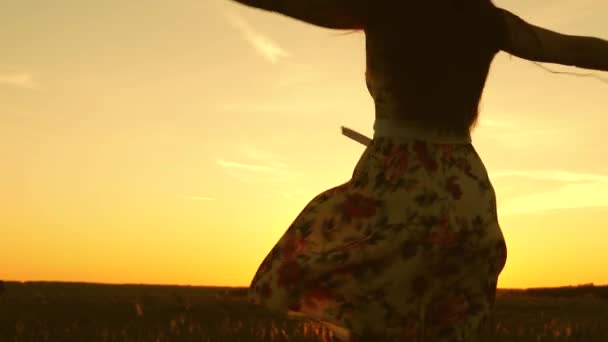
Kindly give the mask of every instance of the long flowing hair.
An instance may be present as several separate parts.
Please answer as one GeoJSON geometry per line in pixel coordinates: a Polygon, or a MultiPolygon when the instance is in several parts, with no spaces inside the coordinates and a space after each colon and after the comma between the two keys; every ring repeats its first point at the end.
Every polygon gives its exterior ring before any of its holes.
{"type": "MultiPolygon", "coordinates": [[[[447,129],[463,130],[472,128],[476,123],[479,113],[479,104],[492,61],[506,38],[506,28],[498,15],[498,10],[490,0],[445,0],[443,1],[381,1],[370,21],[366,31],[373,42],[378,40],[382,46],[373,48],[386,50],[382,62],[383,76],[388,77],[393,96],[407,103],[409,113],[402,113],[409,118],[447,129]],[[381,40],[373,36],[382,36],[381,40]]],[[[375,68],[374,61],[368,61],[368,68],[375,68]]]]}
{"type": "MultiPolygon", "coordinates": [[[[408,103],[408,113],[404,113],[408,118],[451,129],[470,129],[474,127],[479,116],[479,105],[492,61],[497,52],[506,44],[508,37],[507,27],[498,8],[489,0],[459,0],[417,1],[377,0],[370,11],[370,17],[366,26],[343,33],[348,34],[364,31],[368,36],[368,44],[376,44],[373,49],[386,51],[381,61],[368,61],[368,71],[374,72],[382,63],[382,77],[386,77],[394,96],[408,103]]],[[[553,71],[533,61],[538,66],[550,72],[584,76],[592,75],[553,71]]]]}

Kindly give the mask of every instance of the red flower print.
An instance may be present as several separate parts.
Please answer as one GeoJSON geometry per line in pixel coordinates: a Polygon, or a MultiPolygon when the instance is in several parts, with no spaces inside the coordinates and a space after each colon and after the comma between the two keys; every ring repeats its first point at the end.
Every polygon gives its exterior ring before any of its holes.
{"type": "Polygon", "coordinates": [[[413,292],[417,295],[422,295],[427,291],[429,287],[429,283],[427,279],[422,276],[417,276],[412,282],[412,288],[413,292]]]}
{"type": "Polygon", "coordinates": [[[284,243],[281,249],[282,254],[285,259],[291,259],[301,254],[304,250],[307,244],[307,242],[304,238],[300,237],[293,237],[284,243]]]}
{"type": "Polygon", "coordinates": [[[333,298],[332,293],[325,287],[320,286],[311,289],[305,292],[302,297],[302,309],[308,311],[313,310],[323,309],[333,298]]]}
{"type": "Polygon", "coordinates": [[[401,148],[394,147],[390,154],[385,158],[384,165],[384,170],[386,179],[390,182],[393,182],[397,180],[407,171],[408,167],[408,155],[407,151],[401,148]]]}
{"type": "Polygon", "coordinates": [[[457,295],[451,295],[438,303],[433,307],[431,312],[433,321],[444,326],[454,326],[464,321],[468,312],[469,307],[469,303],[464,294],[459,294],[457,295]]]}
{"type": "Polygon", "coordinates": [[[463,193],[461,188],[460,185],[455,182],[456,181],[456,177],[451,177],[448,181],[446,187],[449,193],[452,195],[453,199],[458,200],[461,198],[463,193]]]}
{"type": "Polygon", "coordinates": [[[352,275],[365,268],[365,265],[361,264],[355,264],[357,265],[342,266],[335,269],[334,268],[333,274],[340,275],[352,275]]]}
{"type": "Polygon", "coordinates": [[[297,302],[290,303],[288,306],[288,309],[294,311],[300,311],[301,306],[299,301],[295,301],[297,302]]]}
{"type": "Polygon", "coordinates": [[[458,234],[454,230],[450,228],[449,222],[447,218],[443,218],[438,229],[432,232],[429,237],[429,240],[433,246],[436,246],[442,248],[450,248],[456,245],[458,241],[458,234]]]}
{"type": "Polygon", "coordinates": [[[422,141],[416,141],[413,146],[413,149],[423,166],[427,171],[432,172],[436,171],[438,169],[438,165],[436,161],[432,157],[428,149],[427,143],[422,141]]]}
{"type": "Polygon", "coordinates": [[[417,322],[412,320],[408,320],[405,324],[399,336],[397,341],[400,342],[409,342],[416,341],[418,336],[418,324],[417,322]]]}
{"type": "Polygon", "coordinates": [[[375,215],[377,203],[372,199],[364,196],[360,194],[354,194],[349,196],[343,205],[344,213],[348,216],[352,218],[369,218],[375,215]]]}
{"type": "Polygon", "coordinates": [[[446,161],[451,159],[453,155],[454,149],[454,145],[450,144],[442,144],[438,146],[440,147],[439,148],[442,153],[442,160],[446,161]]]}
{"type": "Polygon", "coordinates": [[[342,245],[338,246],[335,250],[339,252],[349,252],[351,251],[358,250],[364,247],[370,239],[369,237],[365,238],[356,240],[348,239],[344,240],[342,245]]]}
{"type": "Polygon", "coordinates": [[[303,269],[297,261],[293,260],[289,260],[282,263],[278,270],[278,280],[277,282],[280,287],[288,287],[300,281],[303,275],[303,269]]]}

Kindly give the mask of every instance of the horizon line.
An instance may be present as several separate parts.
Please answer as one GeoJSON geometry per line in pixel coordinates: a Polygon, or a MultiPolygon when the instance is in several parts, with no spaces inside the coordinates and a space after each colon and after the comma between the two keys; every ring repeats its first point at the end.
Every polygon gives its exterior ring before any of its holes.
{"type": "MultiPolygon", "coordinates": [[[[213,288],[247,288],[250,286],[211,285],[176,284],[166,283],[145,283],[113,282],[102,282],[80,281],[46,280],[26,280],[22,281],[16,280],[4,280],[0,279],[0,282],[9,283],[52,283],[75,284],[100,285],[115,286],[152,286],[181,287],[190,287],[213,288]]],[[[500,287],[496,290],[519,290],[542,289],[551,289],[575,287],[608,287],[608,284],[596,284],[592,282],[589,283],[549,286],[524,287],[520,288],[514,287],[500,287]]]]}

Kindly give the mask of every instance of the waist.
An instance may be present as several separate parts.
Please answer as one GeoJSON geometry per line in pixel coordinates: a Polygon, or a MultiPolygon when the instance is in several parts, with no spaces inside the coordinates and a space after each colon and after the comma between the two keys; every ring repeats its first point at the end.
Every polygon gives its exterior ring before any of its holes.
{"type": "Polygon", "coordinates": [[[463,130],[449,129],[434,127],[430,124],[426,124],[416,121],[392,119],[388,119],[376,118],[374,125],[374,138],[380,138],[384,137],[395,138],[410,139],[427,141],[436,143],[457,144],[470,144],[472,140],[469,129],[463,130]]]}

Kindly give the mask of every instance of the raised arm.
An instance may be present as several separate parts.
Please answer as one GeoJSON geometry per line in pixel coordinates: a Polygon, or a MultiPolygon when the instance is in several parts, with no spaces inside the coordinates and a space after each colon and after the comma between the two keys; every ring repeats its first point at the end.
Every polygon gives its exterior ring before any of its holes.
{"type": "Polygon", "coordinates": [[[361,29],[365,27],[367,10],[366,5],[374,0],[364,0],[233,0],[248,6],[275,12],[318,26],[335,29],[361,29]]]}
{"type": "Polygon", "coordinates": [[[519,17],[505,10],[501,9],[508,33],[502,50],[518,57],[533,61],[560,64],[595,70],[608,71],[608,41],[593,37],[567,35],[551,31],[528,23],[519,17]]]}

